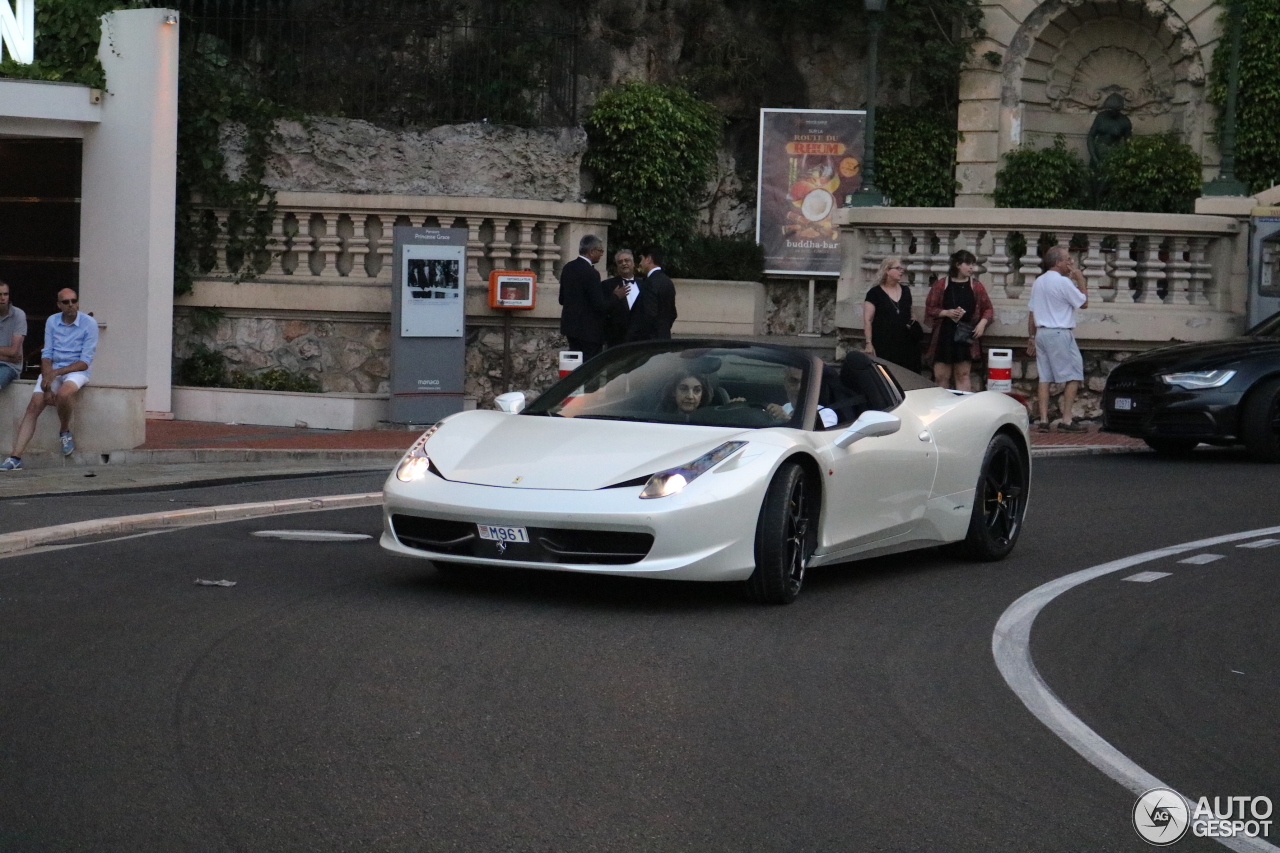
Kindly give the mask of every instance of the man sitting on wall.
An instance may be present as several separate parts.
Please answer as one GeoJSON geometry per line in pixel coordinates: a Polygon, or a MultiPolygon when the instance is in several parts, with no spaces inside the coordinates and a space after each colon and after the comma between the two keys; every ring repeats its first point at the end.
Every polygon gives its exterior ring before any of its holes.
{"type": "Polygon", "coordinates": [[[41,374],[18,429],[12,454],[0,465],[0,470],[14,470],[22,467],[21,455],[34,433],[39,416],[46,406],[56,406],[60,423],[60,447],[64,456],[70,456],[75,447],[70,425],[76,395],[88,382],[98,340],[97,320],[78,311],[78,296],[74,290],[64,289],[58,292],[58,305],[61,313],[50,316],[46,322],[44,347],[42,351],[41,374]]]}
{"type": "Polygon", "coordinates": [[[10,304],[10,289],[7,283],[0,281],[0,390],[18,378],[23,368],[23,344],[27,331],[27,323],[25,313],[19,308],[10,304]]]}

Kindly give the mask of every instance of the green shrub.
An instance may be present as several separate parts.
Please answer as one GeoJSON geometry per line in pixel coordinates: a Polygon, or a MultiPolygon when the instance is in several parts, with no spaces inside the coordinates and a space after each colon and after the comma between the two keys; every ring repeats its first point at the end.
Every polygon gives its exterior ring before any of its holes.
{"type": "Polygon", "coordinates": [[[601,93],[585,123],[590,143],[583,162],[595,175],[594,199],[618,207],[618,221],[611,228],[611,242],[638,248],[654,242],[670,248],[688,240],[721,139],[723,119],[715,107],[678,88],[648,83],[626,83],[601,93]]]}
{"type": "Polygon", "coordinates": [[[1191,213],[1201,189],[1201,160],[1193,149],[1172,135],[1134,137],[1112,148],[1098,168],[1098,208],[1104,210],[1167,213],[1191,213]]]}
{"type": "Polygon", "coordinates": [[[957,134],[954,118],[938,118],[939,114],[908,107],[891,107],[877,111],[875,139],[876,167],[875,184],[895,206],[948,207],[953,205],[957,187],[954,175],[955,171],[957,134]]]}
{"type": "MultiPolygon", "coordinates": [[[[1236,174],[1254,193],[1280,182],[1280,79],[1280,6],[1275,0],[1242,0],[1243,12],[1236,132],[1236,174]]],[[[1228,66],[1230,58],[1229,39],[1223,37],[1214,52],[1211,72],[1210,102],[1225,108],[1228,66]]],[[[1222,128],[1223,110],[1218,115],[1218,133],[1222,128]]],[[[1227,25],[1225,12],[1220,21],[1225,32],[1227,25]]]]}
{"type": "Polygon", "coordinates": [[[668,263],[674,276],[686,278],[744,281],[759,281],[763,280],[764,262],[763,248],[750,236],[732,237],[721,237],[696,235],[683,243],[668,263]]]}
{"type": "Polygon", "coordinates": [[[292,373],[282,368],[271,368],[255,373],[246,374],[239,371],[232,372],[228,379],[227,387],[250,390],[318,393],[322,391],[318,381],[309,375],[292,373]]]}
{"type": "Polygon", "coordinates": [[[223,387],[227,380],[226,360],[222,353],[208,348],[202,344],[198,344],[191,355],[179,361],[176,370],[176,380],[179,385],[202,387],[223,387]]]}
{"type": "Polygon", "coordinates": [[[1089,172],[1081,158],[1067,148],[1063,137],[1058,135],[1052,147],[1040,149],[1024,147],[1005,154],[1005,164],[996,174],[997,185],[993,195],[997,207],[1016,208],[1084,209],[1089,205],[1089,172]]]}

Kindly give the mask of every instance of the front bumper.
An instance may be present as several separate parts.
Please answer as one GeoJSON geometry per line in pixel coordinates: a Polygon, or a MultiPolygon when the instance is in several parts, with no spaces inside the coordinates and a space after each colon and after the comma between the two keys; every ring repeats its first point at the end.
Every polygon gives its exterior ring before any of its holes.
{"type": "MultiPolygon", "coordinates": [[[[380,545],[397,554],[457,564],[514,567],[688,580],[727,581],[747,579],[754,569],[754,533],[768,478],[739,469],[705,473],[678,495],[641,501],[641,486],[583,491],[506,488],[453,482],[433,476],[408,484],[390,476],[384,489],[384,530],[380,545]],[[497,547],[499,543],[473,538],[445,549],[413,534],[404,517],[452,523],[435,528],[464,532],[477,524],[528,528],[535,545],[545,532],[605,531],[625,534],[629,544],[652,535],[652,544],[641,560],[619,564],[614,558],[591,563],[591,557],[557,560],[551,548],[528,546],[497,547]]],[[[570,539],[553,536],[558,548],[570,539]]],[[[577,538],[599,541],[599,535],[577,538]]]]}
{"type": "Polygon", "coordinates": [[[1233,382],[1216,389],[1189,390],[1167,385],[1153,377],[1118,377],[1112,376],[1103,393],[1103,430],[1140,438],[1194,439],[1205,443],[1228,444],[1238,441],[1238,410],[1241,392],[1232,388],[1233,382]],[[1117,408],[1117,400],[1128,400],[1130,409],[1117,408]]]}

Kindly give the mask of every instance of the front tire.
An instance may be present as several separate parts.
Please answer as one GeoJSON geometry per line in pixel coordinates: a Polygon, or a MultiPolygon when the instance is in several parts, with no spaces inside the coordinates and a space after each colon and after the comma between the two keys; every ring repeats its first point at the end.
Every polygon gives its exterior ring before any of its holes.
{"type": "Polygon", "coordinates": [[[802,586],[807,565],[816,547],[817,536],[818,504],[815,486],[810,485],[808,476],[801,464],[790,462],[781,467],[770,484],[763,502],[757,526],[755,545],[755,570],[746,583],[747,594],[755,601],[768,604],[788,604],[795,600],[802,586]]]}
{"type": "Polygon", "coordinates": [[[1198,446],[1199,442],[1194,439],[1187,439],[1163,437],[1144,437],[1144,442],[1159,455],[1168,456],[1185,456],[1189,454],[1198,446]]]}
{"type": "Polygon", "coordinates": [[[1001,433],[993,437],[987,448],[974,497],[974,503],[968,532],[959,549],[967,556],[980,561],[997,561],[1005,558],[1013,549],[1020,534],[1029,490],[1029,469],[1027,461],[1017,443],[1008,435],[1001,433]]]}
{"type": "Polygon", "coordinates": [[[1280,376],[1260,383],[1248,396],[1241,417],[1242,435],[1248,452],[1258,461],[1271,463],[1280,462],[1280,376]]]}

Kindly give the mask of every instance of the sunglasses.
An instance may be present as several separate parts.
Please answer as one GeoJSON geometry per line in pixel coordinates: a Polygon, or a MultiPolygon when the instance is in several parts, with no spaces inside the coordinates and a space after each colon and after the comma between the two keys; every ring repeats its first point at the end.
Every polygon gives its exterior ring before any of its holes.
{"type": "Polygon", "coordinates": [[[58,300],[57,304],[61,305],[65,305],[78,304],[78,299],[72,299],[70,300],[58,300]]]}

